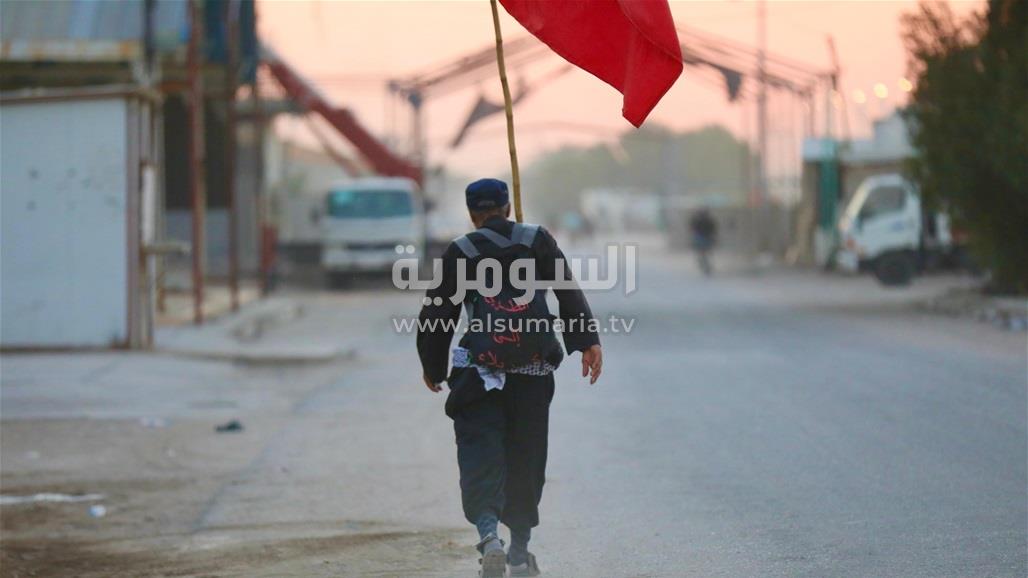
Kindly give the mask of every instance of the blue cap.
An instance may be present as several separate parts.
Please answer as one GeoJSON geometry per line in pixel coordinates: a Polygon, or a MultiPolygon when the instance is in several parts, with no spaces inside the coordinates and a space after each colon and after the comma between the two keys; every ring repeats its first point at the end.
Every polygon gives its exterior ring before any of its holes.
{"type": "Polygon", "coordinates": [[[466,204],[469,210],[477,211],[506,206],[509,202],[508,188],[506,183],[500,180],[491,178],[485,178],[473,182],[466,187],[466,204]]]}

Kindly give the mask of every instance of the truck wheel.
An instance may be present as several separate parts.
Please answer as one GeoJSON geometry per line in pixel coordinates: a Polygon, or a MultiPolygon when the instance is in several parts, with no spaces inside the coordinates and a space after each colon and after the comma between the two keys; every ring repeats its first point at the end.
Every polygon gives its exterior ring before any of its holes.
{"type": "Polygon", "coordinates": [[[906,286],[910,284],[915,272],[915,263],[912,256],[906,253],[892,253],[881,256],[876,260],[873,268],[875,277],[884,285],[890,287],[897,287],[906,286]]]}

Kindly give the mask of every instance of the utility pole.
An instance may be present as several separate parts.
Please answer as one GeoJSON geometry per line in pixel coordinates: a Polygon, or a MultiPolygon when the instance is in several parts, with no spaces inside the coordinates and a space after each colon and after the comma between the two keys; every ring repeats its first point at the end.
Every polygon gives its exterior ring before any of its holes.
{"type": "MultiPolygon", "coordinates": [[[[830,80],[831,84],[831,97],[829,105],[834,107],[837,98],[839,103],[842,126],[842,136],[844,140],[848,141],[851,136],[848,118],[848,111],[845,97],[842,93],[841,78],[841,68],[833,36],[829,34],[826,39],[831,60],[832,68],[830,80]]],[[[831,127],[827,130],[831,135],[831,127]]]]}
{"type": "Polygon", "coordinates": [[[192,210],[192,234],[191,238],[193,299],[194,303],[194,323],[202,325],[204,318],[203,308],[204,296],[205,244],[205,215],[206,205],[204,161],[204,99],[201,68],[202,64],[201,46],[204,37],[203,16],[199,0],[189,0],[188,5],[190,23],[187,57],[187,107],[189,130],[190,193],[192,210]]]}
{"type": "Polygon", "coordinates": [[[412,129],[411,133],[412,143],[412,159],[414,163],[422,173],[423,179],[427,168],[427,148],[425,140],[425,120],[423,112],[424,99],[420,91],[414,91],[407,94],[407,98],[412,110],[412,129]]]}
{"type": "MultiPolygon", "coordinates": [[[[271,288],[271,255],[268,240],[268,215],[265,191],[265,155],[266,123],[263,100],[260,89],[260,70],[262,61],[263,47],[261,47],[256,61],[250,97],[252,102],[256,154],[254,159],[255,173],[253,195],[258,253],[258,280],[261,295],[267,295],[271,288]]],[[[254,11],[254,29],[258,30],[260,13],[255,2],[254,11]]]]}
{"type": "Polygon", "coordinates": [[[224,98],[226,109],[225,124],[224,171],[224,181],[228,218],[228,253],[230,302],[232,311],[237,311],[239,307],[239,253],[238,230],[238,210],[236,198],[237,124],[236,95],[238,87],[238,21],[240,0],[229,0],[225,3],[224,12],[226,39],[225,70],[225,91],[224,98]]]}
{"type": "Polygon", "coordinates": [[[767,104],[768,96],[767,92],[766,55],[767,51],[766,6],[766,0],[757,0],[757,35],[758,57],[758,80],[759,86],[757,108],[757,145],[758,151],[757,166],[756,201],[758,205],[762,205],[766,202],[768,193],[767,158],[768,147],[767,104]]]}

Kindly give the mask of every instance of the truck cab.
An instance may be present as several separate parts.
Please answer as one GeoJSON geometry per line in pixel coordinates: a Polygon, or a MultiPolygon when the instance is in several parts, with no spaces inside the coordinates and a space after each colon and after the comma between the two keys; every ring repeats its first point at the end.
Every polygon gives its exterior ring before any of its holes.
{"type": "Polygon", "coordinates": [[[419,188],[413,180],[405,178],[368,177],[337,184],[327,192],[320,225],[322,236],[321,264],[331,285],[343,284],[354,274],[390,271],[395,260],[402,257],[421,259],[424,250],[425,220],[419,188]]]}
{"type": "Polygon", "coordinates": [[[925,213],[919,193],[911,183],[897,173],[872,176],[863,181],[848,203],[838,224],[840,244],[834,262],[839,269],[850,272],[869,270],[886,286],[908,285],[914,275],[931,257],[951,253],[953,246],[948,219],[945,214],[925,213]]]}

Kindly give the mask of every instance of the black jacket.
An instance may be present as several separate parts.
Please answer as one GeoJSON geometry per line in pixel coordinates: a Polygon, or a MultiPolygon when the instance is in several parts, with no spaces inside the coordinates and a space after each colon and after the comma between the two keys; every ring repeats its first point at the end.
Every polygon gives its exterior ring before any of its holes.
{"type": "MultiPolygon", "coordinates": [[[[442,321],[449,320],[455,323],[461,313],[461,303],[454,304],[449,300],[457,291],[457,259],[465,256],[455,244],[451,243],[443,253],[443,280],[439,287],[428,291],[426,296],[430,298],[442,297],[442,305],[426,305],[421,309],[417,346],[424,373],[435,384],[446,379],[450,356],[450,348],[453,334],[452,325],[445,327],[442,321]],[[425,322],[432,319],[438,319],[434,331],[425,331],[425,322]]],[[[581,320],[592,320],[592,314],[583,292],[576,288],[554,290],[559,304],[559,316],[564,322],[563,340],[568,353],[585,350],[599,342],[599,335],[581,320]],[[573,319],[577,320],[574,325],[568,323],[573,319]]],[[[533,241],[532,250],[536,260],[536,273],[538,281],[553,280],[555,276],[555,259],[564,259],[565,267],[564,278],[571,279],[571,274],[567,262],[552,235],[541,226],[533,241]]],[[[514,223],[497,215],[487,220],[484,226],[510,239],[514,223]]],[[[477,239],[475,243],[477,248],[485,252],[490,241],[477,239]]],[[[474,277],[474,267],[469,267],[467,273],[469,279],[474,277]]]]}

